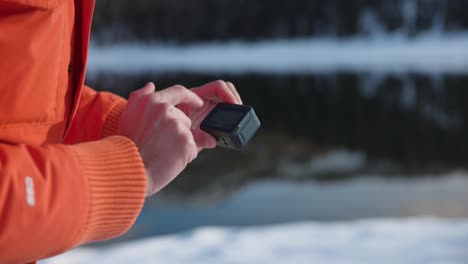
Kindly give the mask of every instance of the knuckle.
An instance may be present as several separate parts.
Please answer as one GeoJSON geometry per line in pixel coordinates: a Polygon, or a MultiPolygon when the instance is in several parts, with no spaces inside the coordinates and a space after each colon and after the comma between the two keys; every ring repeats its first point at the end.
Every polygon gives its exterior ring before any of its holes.
{"type": "Polygon", "coordinates": [[[227,83],[223,80],[218,80],[214,81],[214,84],[221,86],[225,86],[226,84],[227,83]]]}
{"type": "Polygon", "coordinates": [[[185,86],[178,84],[177,84],[172,87],[175,89],[184,90],[187,88],[185,86]]]}
{"type": "Polygon", "coordinates": [[[167,97],[166,93],[167,93],[166,89],[162,90],[161,90],[154,93],[153,96],[154,100],[158,102],[162,102],[166,101],[165,98],[167,97]]]}
{"type": "Polygon", "coordinates": [[[217,80],[213,82],[212,81],[212,85],[217,89],[222,88],[224,88],[222,87],[227,88],[227,85],[225,81],[223,80],[217,80]]]}
{"type": "Polygon", "coordinates": [[[176,135],[182,134],[181,133],[183,129],[182,124],[175,118],[168,117],[166,121],[166,126],[167,126],[172,129],[175,134],[176,132],[176,135]]]}
{"type": "Polygon", "coordinates": [[[198,155],[198,153],[199,153],[197,148],[195,145],[192,150],[192,160],[196,159],[198,155]]]}
{"type": "Polygon", "coordinates": [[[167,114],[171,112],[171,105],[167,103],[158,103],[156,107],[157,111],[163,113],[163,114],[167,114]]]}
{"type": "Polygon", "coordinates": [[[137,100],[139,104],[140,104],[146,107],[150,104],[151,104],[152,100],[152,96],[150,95],[138,95],[133,99],[136,100],[137,100]]]}
{"type": "Polygon", "coordinates": [[[163,101],[162,99],[164,98],[164,94],[165,94],[164,90],[160,91],[158,91],[150,95],[152,96],[150,97],[154,98],[152,99],[158,102],[162,102],[163,101]]]}
{"type": "Polygon", "coordinates": [[[170,89],[172,89],[178,92],[182,92],[188,89],[186,87],[179,84],[177,84],[170,87],[170,89]]]}
{"type": "Polygon", "coordinates": [[[232,82],[227,82],[227,85],[235,91],[237,91],[236,87],[235,86],[232,82]]]}
{"type": "Polygon", "coordinates": [[[191,148],[192,140],[191,137],[187,134],[189,133],[185,133],[185,131],[180,131],[180,139],[179,137],[180,142],[186,150],[191,148]]]}
{"type": "Polygon", "coordinates": [[[132,91],[134,92],[130,93],[129,97],[129,101],[132,101],[138,98],[139,95],[138,91],[132,91]]]}
{"type": "Polygon", "coordinates": [[[178,117],[178,119],[179,119],[181,123],[185,124],[190,127],[192,122],[191,119],[183,114],[177,113],[178,117]]]}

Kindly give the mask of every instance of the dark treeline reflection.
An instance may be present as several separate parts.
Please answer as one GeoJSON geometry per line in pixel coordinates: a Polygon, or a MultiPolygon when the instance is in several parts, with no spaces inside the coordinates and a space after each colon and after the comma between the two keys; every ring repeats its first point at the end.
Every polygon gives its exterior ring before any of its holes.
{"type": "Polygon", "coordinates": [[[198,41],[214,41],[238,39],[249,40],[318,36],[330,36],[347,37],[360,34],[365,35],[386,32],[400,32],[410,36],[430,30],[447,31],[459,30],[468,28],[468,20],[466,13],[468,2],[463,0],[314,0],[258,0],[254,1],[240,0],[140,0],[135,1],[123,0],[97,0],[94,20],[93,35],[95,42],[136,41],[161,41],[182,43],[198,41]]]}
{"type": "MultiPolygon", "coordinates": [[[[364,151],[369,160],[391,160],[410,170],[433,169],[451,169],[468,165],[468,128],[464,117],[468,115],[468,105],[464,104],[468,97],[468,76],[458,75],[443,75],[435,77],[426,75],[408,74],[401,76],[381,76],[362,74],[335,73],[337,74],[315,75],[275,76],[265,75],[220,75],[216,76],[208,75],[172,74],[132,77],[107,74],[95,75],[87,82],[98,89],[107,88],[127,97],[131,91],[151,80],[160,88],[179,83],[188,87],[193,87],[217,79],[229,80],[235,83],[246,104],[254,106],[263,123],[263,130],[271,133],[304,140],[325,148],[343,148],[364,151]]],[[[280,144],[281,139],[271,144],[280,144]]]]}

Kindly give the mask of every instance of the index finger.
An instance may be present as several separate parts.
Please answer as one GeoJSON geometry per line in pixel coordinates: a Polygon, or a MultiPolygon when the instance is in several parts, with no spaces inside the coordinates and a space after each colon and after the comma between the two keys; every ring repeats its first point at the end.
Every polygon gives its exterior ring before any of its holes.
{"type": "Polygon", "coordinates": [[[219,101],[219,100],[224,102],[231,103],[235,103],[240,104],[241,102],[232,89],[226,82],[222,81],[216,81],[201,86],[193,89],[200,96],[209,100],[219,101]]]}
{"type": "Polygon", "coordinates": [[[239,104],[243,104],[242,100],[238,92],[233,83],[229,82],[226,82],[227,86],[229,87],[231,91],[235,96],[237,100],[237,101],[239,104]]]}
{"type": "Polygon", "coordinates": [[[166,103],[176,106],[180,104],[186,104],[194,108],[201,108],[204,104],[203,100],[196,94],[188,89],[180,85],[176,85],[160,91],[155,93],[160,101],[166,103]]]}

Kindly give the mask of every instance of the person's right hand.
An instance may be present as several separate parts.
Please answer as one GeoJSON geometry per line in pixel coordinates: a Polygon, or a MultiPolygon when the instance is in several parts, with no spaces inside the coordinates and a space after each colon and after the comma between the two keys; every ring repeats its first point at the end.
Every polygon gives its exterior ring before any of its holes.
{"type": "Polygon", "coordinates": [[[171,182],[174,178],[182,172],[189,163],[197,157],[199,151],[204,148],[212,148],[216,145],[216,141],[199,140],[200,137],[210,137],[209,135],[193,134],[191,128],[191,119],[175,106],[182,104],[187,104],[196,109],[203,107],[204,102],[200,97],[188,89],[177,85],[161,91],[155,92],[155,87],[153,83],[149,83],[143,88],[131,94],[126,108],[122,114],[119,123],[119,133],[133,140],[139,150],[147,172],[147,196],[154,194],[171,182]]]}

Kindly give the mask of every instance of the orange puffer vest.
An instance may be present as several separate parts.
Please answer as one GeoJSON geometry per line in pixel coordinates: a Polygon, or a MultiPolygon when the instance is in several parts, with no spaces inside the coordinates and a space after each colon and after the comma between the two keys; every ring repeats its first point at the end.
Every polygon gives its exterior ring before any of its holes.
{"type": "Polygon", "coordinates": [[[115,237],[129,229],[142,207],[146,190],[145,169],[138,151],[133,142],[127,138],[116,135],[119,117],[126,105],[126,100],[110,93],[98,93],[84,85],[86,63],[94,0],[0,0],[0,263],[27,263],[58,254],[83,243],[115,237]]]}

